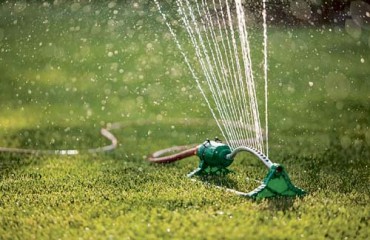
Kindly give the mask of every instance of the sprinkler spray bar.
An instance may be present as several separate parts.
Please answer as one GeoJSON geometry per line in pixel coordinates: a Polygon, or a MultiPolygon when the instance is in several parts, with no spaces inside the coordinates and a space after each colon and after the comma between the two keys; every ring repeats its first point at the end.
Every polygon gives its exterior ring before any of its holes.
{"type": "Polygon", "coordinates": [[[267,156],[266,156],[262,153],[259,151],[252,148],[246,147],[247,146],[242,146],[232,150],[234,151],[225,157],[229,159],[234,159],[237,154],[243,151],[249,152],[253,154],[261,160],[266,166],[266,167],[270,169],[273,164],[271,160],[269,160],[267,156]]]}

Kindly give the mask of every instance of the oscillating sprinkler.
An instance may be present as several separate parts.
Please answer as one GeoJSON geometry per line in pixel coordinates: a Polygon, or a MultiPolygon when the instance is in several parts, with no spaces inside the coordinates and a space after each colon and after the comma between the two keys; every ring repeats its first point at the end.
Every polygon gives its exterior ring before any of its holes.
{"type": "MultiPolygon", "coordinates": [[[[210,4],[199,4],[196,0],[193,6],[187,0],[185,5],[180,0],[176,1],[186,34],[193,47],[196,57],[190,56],[184,51],[182,39],[177,37],[175,29],[162,9],[158,1],[154,0],[160,13],[170,32],[204,99],[223,135],[228,139],[237,138],[242,139],[252,135],[241,133],[239,129],[245,127],[247,131],[256,131],[256,141],[262,144],[262,130],[260,126],[256,86],[252,65],[252,60],[248,32],[248,27],[245,21],[247,17],[242,1],[233,1],[233,8],[227,1],[210,4]],[[236,25],[235,30],[233,27],[218,32],[217,27],[221,28],[220,22],[227,23],[231,26],[236,25]],[[236,49],[241,49],[241,53],[233,51],[223,51],[225,42],[236,49]],[[221,14],[217,14],[217,25],[210,16],[216,9],[221,14]],[[207,85],[213,98],[206,97],[207,85]],[[233,64],[229,64],[228,59],[239,66],[246,66],[234,68],[233,64]],[[232,119],[237,120],[231,125],[232,119]]],[[[217,140],[213,141],[207,141],[202,144],[189,149],[185,147],[175,147],[156,152],[149,157],[150,161],[160,163],[177,161],[186,157],[196,155],[200,158],[200,163],[197,169],[187,175],[191,177],[198,175],[224,175],[230,172],[227,168],[233,161],[236,155],[243,151],[250,152],[260,159],[267,167],[269,171],[260,187],[249,193],[233,192],[255,198],[279,196],[303,196],[304,191],[294,186],[291,182],[283,166],[272,162],[262,153],[255,149],[248,147],[240,147],[233,149],[217,140]],[[173,150],[182,152],[169,156],[162,156],[173,150]]],[[[263,38],[263,66],[265,111],[266,139],[268,135],[268,86],[267,17],[266,0],[262,0],[263,38]]],[[[268,149],[268,142],[265,147],[268,149]]]]}
{"type": "Polygon", "coordinates": [[[204,143],[196,147],[188,149],[180,153],[163,157],[162,155],[174,150],[183,150],[187,147],[175,147],[159,151],[149,156],[148,160],[152,162],[163,163],[173,162],[190,156],[197,155],[200,160],[199,167],[187,175],[189,177],[209,175],[218,175],[222,176],[232,172],[232,171],[227,168],[232,164],[235,157],[241,152],[247,152],[251,153],[264,163],[264,164],[269,170],[261,185],[252,191],[248,192],[242,192],[231,189],[225,189],[239,195],[256,199],[275,197],[281,196],[284,197],[288,197],[303,196],[306,192],[292,184],[292,183],[285,169],[282,165],[272,162],[266,155],[255,149],[244,146],[239,147],[233,150],[226,144],[222,143],[219,139],[215,139],[215,141],[206,140],[204,143]]]}

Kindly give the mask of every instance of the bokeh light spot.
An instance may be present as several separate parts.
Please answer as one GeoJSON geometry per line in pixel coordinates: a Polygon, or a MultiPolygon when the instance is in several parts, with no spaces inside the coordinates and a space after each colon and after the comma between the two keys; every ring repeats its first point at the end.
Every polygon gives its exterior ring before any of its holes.
{"type": "Polygon", "coordinates": [[[344,99],[349,95],[350,91],[350,83],[346,76],[344,74],[335,72],[331,72],[326,76],[325,81],[326,92],[330,98],[337,101],[340,100],[344,99]]]}

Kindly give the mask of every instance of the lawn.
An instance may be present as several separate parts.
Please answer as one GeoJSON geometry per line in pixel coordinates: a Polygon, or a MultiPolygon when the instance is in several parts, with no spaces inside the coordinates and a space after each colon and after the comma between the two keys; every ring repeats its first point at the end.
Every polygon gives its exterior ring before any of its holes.
{"type": "MultiPolygon", "coordinates": [[[[269,27],[269,39],[270,159],[286,166],[293,183],[309,192],[304,198],[255,201],[237,196],[203,183],[190,181],[185,175],[197,167],[198,161],[195,157],[169,165],[155,165],[146,161],[146,156],[154,151],[176,145],[201,143],[206,139],[221,135],[156,9],[146,4],[118,3],[112,2],[92,4],[84,1],[68,4],[59,1],[27,4],[23,2],[1,3],[0,12],[0,146],[33,149],[85,149],[98,147],[109,143],[99,135],[99,129],[111,123],[119,122],[121,127],[112,131],[119,141],[119,147],[111,152],[95,154],[82,153],[75,156],[31,155],[0,153],[0,239],[301,239],[369,239],[370,163],[370,66],[370,34],[364,30],[361,38],[355,39],[343,28],[335,26],[317,27],[269,27]]],[[[240,154],[231,168],[236,172],[223,179],[213,179],[218,183],[243,191],[252,190],[257,184],[246,179],[262,179],[267,172],[262,164],[247,154],[240,154]]],[[[255,42],[261,41],[256,34],[255,42]]],[[[260,49],[254,49],[257,56],[260,49]]]]}

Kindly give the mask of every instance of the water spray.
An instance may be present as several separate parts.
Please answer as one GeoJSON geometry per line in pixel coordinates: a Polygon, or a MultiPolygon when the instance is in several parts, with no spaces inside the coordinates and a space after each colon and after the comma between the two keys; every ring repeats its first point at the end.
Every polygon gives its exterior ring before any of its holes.
{"type": "Polygon", "coordinates": [[[213,141],[208,140],[195,147],[174,147],[156,152],[147,159],[152,162],[161,163],[173,162],[196,155],[201,159],[198,167],[186,176],[190,177],[208,175],[216,175],[223,176],[232,172],[228,168],[233,162],[236,155],[242,152],[249,152],[262,161],[269,171],[259,187],[252,191],[246,193],[231,189],[227,190],[243,196],[254,198],[261,198],[281,196],[301,196],[305,194],[303,190],[294,186],[291,182],[285,169],[282,165],[274,163],[268,158],[268,80],[267,17],[266,0],[262,0],[263,38],[263,64],[265,111],[265,131],[261,125],[260,116],[257,101],[257,86],[252,65],[252,56],[247,25],[248,21],[242,0],[224,1],[204,1],[175,0],[177,8],[178,19],[186,33],[187,39],[191,44],[196,58],[188,57],[181,40],[177,35],[166,14],[162,9],[158,1],[154,0],[156,6],[171,34],[175,43],[191,73],[205,101],[227,144],[222,143],[218,138],[213,141]],[[168,156],[163,156],[172,150],[181,152],[168,156]],[[207,89],[211,95],[205,95],[207,89]],[[195,66],[199,66],[200,70],[196,70],[195,66]]]}
{"type": "Polygon", "coordinates": [[[196,176],[224,176],[232,172],[228,168],[233,162],[236,155],[242,152],[249,152],[258,158],[268,169],[268,173],[259,186],[255,189],[249,192],[242,192],[237,190],[226,188],[224,189],[238,195],[254,199],[258,199],[276,197],[291,197],[302,196],[306,194],[305,191],[295,186],[291,181],[283,165],[272,162],[268,157],[258,150],[249,147],[243,146],[236,148],[233,150],[226,144],[222,143],[217,137],[214,141],[208,140],[201,144],[195,147],[183,146],[178,146],[158,151],[149,156],[148,161],[156,163],[169,163],[184,159],[195,155],[199,157],[200,161],[198,167],[187,175],[187,177],[192,178],[196,176]],[[178,153],[167,156],[162,156],[172,151],[181,151],[178,153]]]}

